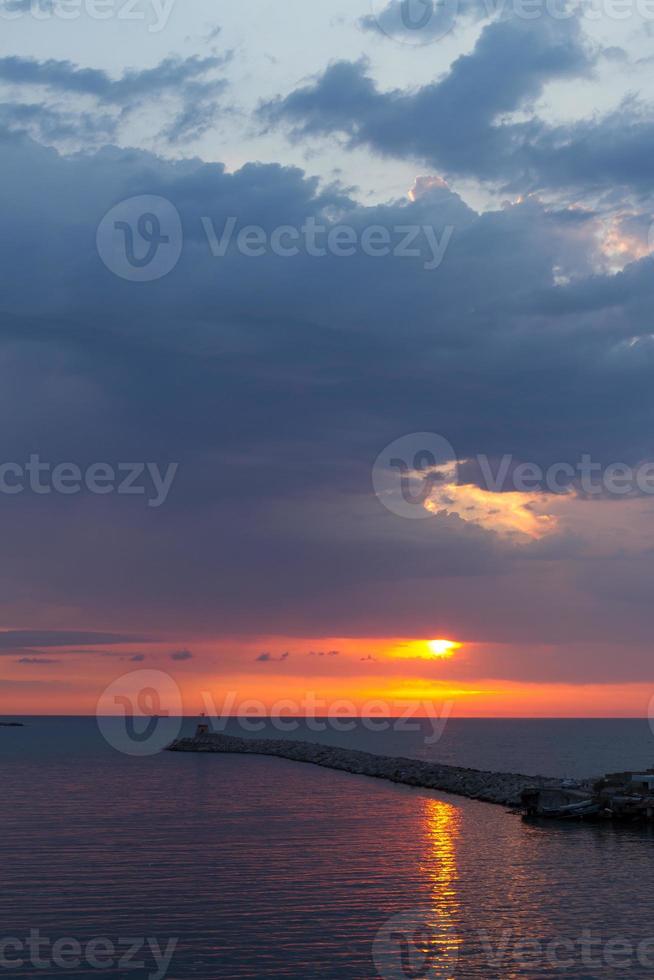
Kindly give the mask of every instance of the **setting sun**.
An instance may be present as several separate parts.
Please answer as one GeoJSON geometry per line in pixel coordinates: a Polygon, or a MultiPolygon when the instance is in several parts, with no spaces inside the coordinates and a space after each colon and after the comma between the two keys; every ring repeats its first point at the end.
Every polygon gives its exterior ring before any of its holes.
{"type": "Polygon", "coordinates": [[[454,652],[460,648],[462,644],[444,639],[436,639],[428,642],[429,649],[434,656],[444,658],[453,656],[454,652]]]}

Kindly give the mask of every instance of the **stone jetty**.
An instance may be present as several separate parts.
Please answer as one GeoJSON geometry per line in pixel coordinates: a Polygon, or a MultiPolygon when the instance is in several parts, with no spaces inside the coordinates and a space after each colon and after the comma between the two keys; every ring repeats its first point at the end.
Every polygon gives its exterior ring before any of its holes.
{"type": "Polygon", "coordinates": [[[301,741],[243,738],[199,730],[195,736],[177,739],[168,747],[169,751],[268,755],[359,775],[383,779],[396,783],[450,793],[481,801],[513,807],[520,805],[521,795],[526,788],[558,786],[561,782],[556,778],[484,771],[447,765],[407,758],[377,755],[357,750],[301,741]]]}

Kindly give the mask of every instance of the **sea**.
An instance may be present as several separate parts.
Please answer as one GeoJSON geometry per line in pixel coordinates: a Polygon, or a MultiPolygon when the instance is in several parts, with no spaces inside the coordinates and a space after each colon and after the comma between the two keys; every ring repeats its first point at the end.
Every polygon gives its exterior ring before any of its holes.
{"type": "MultiPolygon", "coordinates": [[[[527,822],[505,808],[270,757],[150,752],[143,741],[132,751],[120,719],[28,717],[21,728],[0,728],[0,977],[97,978],[279,978],[353,980],[419,978],[541,978],[651,977],[654,972],[654,831],[648,827],[604,824],[527,822]]],[[[348,732],[301,722],[282,734],[267,721],[251,732],[232,718],[225,730],[248,737],[287,737],[491,770],[576,777],[654,766],[654,736],[647,720],[449,720],[436,739],[428,721],[412,732],[391,721],[385,731],[373,731],[360,721],[348,732]]],[[[166,720],[190,735],[198,719],[166,720]]]]}

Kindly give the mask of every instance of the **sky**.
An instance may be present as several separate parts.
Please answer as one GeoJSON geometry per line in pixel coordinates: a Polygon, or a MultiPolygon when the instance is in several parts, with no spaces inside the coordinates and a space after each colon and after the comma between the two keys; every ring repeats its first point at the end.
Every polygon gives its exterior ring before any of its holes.
{"type": "Polygon", "coordinates": [[[193,0],[0,0],[1,305],[0,466],[0,713],[93,714],[107,686],[126,673],[165,672],[178,684],[187,713],[229,703],[348,699],[365,713],[371,703],[441,705],[461,716],[646,716],[652,699],[650,583],[654,574],[653,305],[653,4],[645,0],[512,0],[251,2],[247,5],[193,0]]]}

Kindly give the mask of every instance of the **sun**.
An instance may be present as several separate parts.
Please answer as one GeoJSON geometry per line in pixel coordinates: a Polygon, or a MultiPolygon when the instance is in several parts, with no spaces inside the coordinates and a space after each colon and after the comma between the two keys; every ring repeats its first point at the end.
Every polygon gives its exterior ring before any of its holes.
{"type": "Polygon", "coordinates": [[[433,655],[440,658],[448,658],[452,656],[456,650],[460,649],[463,644],[445,639],[435,639],[428,642],[428,647],[433,655]]]}

